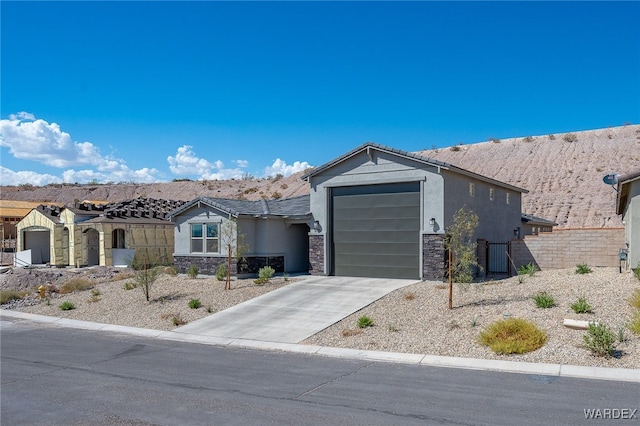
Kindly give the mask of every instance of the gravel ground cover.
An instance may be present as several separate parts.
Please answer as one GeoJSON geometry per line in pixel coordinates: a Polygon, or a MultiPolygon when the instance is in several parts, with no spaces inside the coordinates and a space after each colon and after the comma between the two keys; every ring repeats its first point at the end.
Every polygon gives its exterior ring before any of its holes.
{"type": "Polygon", "coordinates": [[[627,302],[634,290],[640,288],[640,281],[628,274],[620,274],[616,268],[594,268],[590,274],[576,274],[574,269],[539,271],[532,277],[527,276],[522,284],[517,277],[471,285],[466,291],[454,284],[453,309],[448,309],[448,285],[435,282],[422,282],[399,290],[307,339],[302,343],[347,348],[491,359],[590,366],[629,368],[640,368],[640,337],[623,328],[634,314],[634,308],[627,302]],[[509,316],[530,320],[548,334],[548,343],[539,350],[521,355],[496,355],[489,349],[477,343],[479,333],[492,322],[509,316]],[[578,320],[595,321],[608,325],[616,334],[621,327],[628,341],[618,344],[616,356],[609,359],[593,356],[583,345],[584,330],[569,329],[562,325],[565,318],[578,320]],[[544,290],[553,296],[557,306],[547,309],[537,308],[532,296],[544,290]],[[569,306],[583,296],[593,308],[593,314],[576,314],[569,306]],[[372,319],[375,326],[363,329],[357,328],[357,319],[364,315],[372,319]]]}
{"type": "MultiPolygon", "coordinates": [[[[590,274],[576,274],[575,269],[540,271],[520,283],[518,277],[473,284],[466,290],[455,284],[453,299],[454,309],[448,310],[448,286],[440,282],[426,281],[397,290],[302,342],[307,344],[360,349],[520,361],[640,369],[640,337],[623,328],[636,312],[628,302],[635,289],[640,288],[640,282],[629,274],[619,274],[617,268],[594,268],[590,274]],[[497,355],[477,342],[479,333],[491,323],[509,316],[530,320],[549,335],[547,344],[537,351],[520,355],[497,355]],[[608,325],[616,335],[622,330],[626,341],[617,343],[617,352],[613,358],[594,357],[583,345],[584,331],[563,327],[564,318],[599,322],[608,325]],[[556,306],[548,309],[537,308],[532,297],[543,290],[555,298],[556,306]],[[576,314],[569,306],[583,296],[593,308],[593,314],[576,314]],[[373,320],[375,326],[362,329],[357,327],[357,319],[365,314],[373,320]]],[[[147,303],[141,289],[124,290],[125,283],[131,281],[131,271],[118,271],[97,268],[82,274],[96,283],[94,288],[100,295],[94,296],[90,290],[67,294],[56,294],[41,302],[33,292],[26,299],[3,305],[3,309],[15,309],[36,314],[162,330],[175,330],[174,317],[191,322],[301,279],[274,278],[270,283],[258,287],[249,279],[232,281],[232,290],[224,290],[224,284],[214,277],[160,276],[151,289],[151,301],[147,303]],[[77,308],[64,312],[58,308],[63,301],[71,301],[77,308]],[[195,310],[189,307],[189,301],[197,297],[203,306],[195,310]]],[[[56,287],[72,276],[54,270],[48,272],[47,280],[51,281],[53,273],[56,287]]],[[[21,282],[37,283],[43,280],[40,273],[24,272],[21,282]]],[[[13,288],[18,277],[0,276],[0,288],[13,288]]],[[[21,288],[34,287],[23,284],[21,288]]]]}

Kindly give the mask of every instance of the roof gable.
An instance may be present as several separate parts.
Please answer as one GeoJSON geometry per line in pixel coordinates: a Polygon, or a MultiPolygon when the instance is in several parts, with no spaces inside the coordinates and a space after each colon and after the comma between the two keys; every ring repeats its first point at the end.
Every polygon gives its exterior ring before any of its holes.
{"type": "Polygon", "coordinates": [[[636,181],[640,180],[640,170],[632,172],[619,177],[618,181],[616,203],[616,214],[623,214],[629,201],[629,196],[631,191],[631,187],[636,181]]]}
{"type": "Polygon", "coordinates": [[[371,142],[368,142],[324,164],[301,176],[301,179],[309,181],[310,178],[319,174],[363,152],[371,156],[371,151],[375,150],[414,161],[418,163],[431,166],[467,176],[499,186],[504,187],[517,192],[528,193],[528,191],[524,189],[457,167],[445,162],[426,157],[413,153],[371,142]]]}

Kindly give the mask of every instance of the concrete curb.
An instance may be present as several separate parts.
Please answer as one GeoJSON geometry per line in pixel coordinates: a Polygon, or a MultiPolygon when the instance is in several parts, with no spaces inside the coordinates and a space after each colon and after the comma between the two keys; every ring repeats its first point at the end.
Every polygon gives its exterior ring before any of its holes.
{"type": "Polygon", "coordinates": [[[145,337],[192,343],[261,350],[290,352],[339,358],[410,364],[438,367],[468,369],[551,376],[632,382],[640,382],[640,369],[609,368],[522,362],[441,356],[434,355],[373,351],[273,342],[204,336],[192,334],[148,329],[52,317],[0,309],[0,318],[7,317],[93,331],[107,331],[145,337]]]}

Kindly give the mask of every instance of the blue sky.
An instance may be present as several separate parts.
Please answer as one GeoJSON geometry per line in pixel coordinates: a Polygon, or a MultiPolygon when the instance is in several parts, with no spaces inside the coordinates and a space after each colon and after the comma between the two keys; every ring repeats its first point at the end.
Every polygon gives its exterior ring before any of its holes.
{"type": "Polygon", "coordinates": [[[369,140],[410,151],[504,138],[594,129],[640,122],[640,2],[96,2],[0,2],[1,24],[0,174],[1,184],[65,182],[140,182],[169,181],[175,178],[208,179],[238,178],[247,173],[257,177],[290,173],[322,164],[369,140]]]}

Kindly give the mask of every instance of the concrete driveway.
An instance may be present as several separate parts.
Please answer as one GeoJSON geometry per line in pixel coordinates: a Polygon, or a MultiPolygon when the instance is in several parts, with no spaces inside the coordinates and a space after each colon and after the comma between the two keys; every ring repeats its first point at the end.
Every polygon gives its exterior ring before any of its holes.
{"type": "Polygon", "coordinates": [[[173,332],[198,335],[288,343],[298,343],[322,330],[395,290],[419,282],[415,280],[342,277],[309,277],[225,310],[175,329],[173,332]]]}

